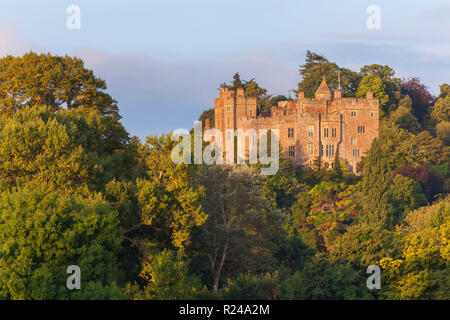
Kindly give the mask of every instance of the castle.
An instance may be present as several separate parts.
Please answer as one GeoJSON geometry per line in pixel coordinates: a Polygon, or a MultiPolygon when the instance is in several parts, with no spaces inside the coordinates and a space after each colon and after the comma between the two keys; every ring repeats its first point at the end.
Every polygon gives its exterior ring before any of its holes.
{"type": "Polygon", "coordinates": [[[223,132],[227,130],[241,129],[245,131],[249,129],[278,129],[281,151],[286,153],[293,161],[296,166],[308,167],[312,165],[314,160],[318,158],[332,167],[336,155],[346,162],[349,170],[355,172],[357,164],[366,151],[370,148],[372,141],[378,136],[379,118],[379,101],[373,97],[372,92],[368,92],[365,98],[343,98],[340,90],[331,92],[324,78],[316,92],[314,98],[305,98],[303,92],[299,92],[297,101],[283,101],[274,106],[266,114],[257,114],[258,101],[257,97],[246,97],[242,87],[235,90],[224,88],[220,89],[220,96],[215,99],[214,109],[215,113],[215,127],[223,132]]]}

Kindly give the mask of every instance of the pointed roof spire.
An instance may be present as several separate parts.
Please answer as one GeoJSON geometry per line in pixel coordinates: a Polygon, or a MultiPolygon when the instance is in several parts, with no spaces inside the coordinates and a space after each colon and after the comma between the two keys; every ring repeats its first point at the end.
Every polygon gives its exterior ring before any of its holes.
{"type": "Polygon", "coordinates": [[[316,89],[315,96],[316,98],[320,99],[324,98],[325,99],[331,99],[331,91],[328,86],[324,75],[322,82],[317,90],[316,89]]]}
{"type": "Polygon", "coordinates": [[[319,87],[316,91],[315,94],[324,94],[331,93],[331,92],[328,86],[324,75],[323,78],[323,79],[319,87]]]}

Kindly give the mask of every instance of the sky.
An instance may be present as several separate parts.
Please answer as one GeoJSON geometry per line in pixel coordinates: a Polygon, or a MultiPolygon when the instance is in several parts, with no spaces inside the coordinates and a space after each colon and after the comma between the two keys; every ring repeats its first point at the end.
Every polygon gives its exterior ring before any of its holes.
{"type": "Polygon", "coordinates": [[[357,71],[363,66],[376,63],[391,66],[399,78],[418,76],[433,94],[438,94],[440,84],[450,81],[450,0],[377,0],[305,1],[299,0],[91,0],[0,0],[0,55],[21,55],[30,50],[83,58],[87,68],[94,70],[96,76],[106,80],[109,94],[118,101],[123,124],[130,133],[141,137],[164,133],[180,128],[190,129],[202,111],[212,107],[221,83],[230,81],[234,73],[239,72],[244,80],[254,79],[271,93],[288,95],[299,81],[298,68],[304,62],[306,50],[318,53],[341,66],[357,71]],[[78,5],[81,13],[81,29],[67,29],[66,22],[70,15],[66,9],[71,5],[78,5]],[[366,22],[370,15],[366,9],[373,4],[380,8],[380,29],[368,29],[366,22]]]}

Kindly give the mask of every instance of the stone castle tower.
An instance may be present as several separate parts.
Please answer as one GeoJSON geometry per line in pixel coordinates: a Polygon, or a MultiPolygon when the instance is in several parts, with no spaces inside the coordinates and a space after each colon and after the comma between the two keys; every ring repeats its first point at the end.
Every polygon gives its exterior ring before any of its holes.
{"type": "MultiPolygon", "coordinates": [[[[293,161],[295,165],[306,167],[311,166],[314,159],[318,158],[332,167],[334,159],[336,154],[347,163],[348,168],[352,171],[356,171],[356,165],[378,135],[379,119],[379,101],[373,98],[373,94],[368,92],[366,98],[343,98],[339,90],[332,92],[329,88],[324,78],[316,92],[314,98],[304,98],[304,92],[299,92],[297,101],[282,101],[271,108],[269,113],[262,115],[257,114],[258,101],[256,97],[245,97],[244,89],[231,90],[226,88],[220,89],[220,96],[215,99],[215,127],[225,133],[227,129],[241,129],[245,131],[249,129],[278,129],[281,148],[293,161]]],[[[225,150],[225,140],[223,150],[225,150]]]]}

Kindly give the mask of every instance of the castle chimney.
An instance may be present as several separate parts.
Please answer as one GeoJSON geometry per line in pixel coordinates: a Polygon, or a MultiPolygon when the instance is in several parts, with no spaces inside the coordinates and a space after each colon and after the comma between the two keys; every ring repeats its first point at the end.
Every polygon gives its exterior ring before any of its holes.
{"type": "Polygon", "coordinates": [[[304,92],[299,92],[298,95],[298,100],[304,99],[304,92]]]}
{"type": "Polygon", "coordinates": [[[237,88],[236,93],[237,96],[243,96],[244,94],[244,88],[237,88]]]}
{"type": "Polygon", "coordinates": [[[369,99],[373,99],[373,92],[369,91],[368,91],[366,95],[366,98],[369,99]]]}
{"type": "Polygon", "coordinates": [[[208,130],[210,127],[210,123],[209,119],[205,119],[205,130],[208,130]]]}

